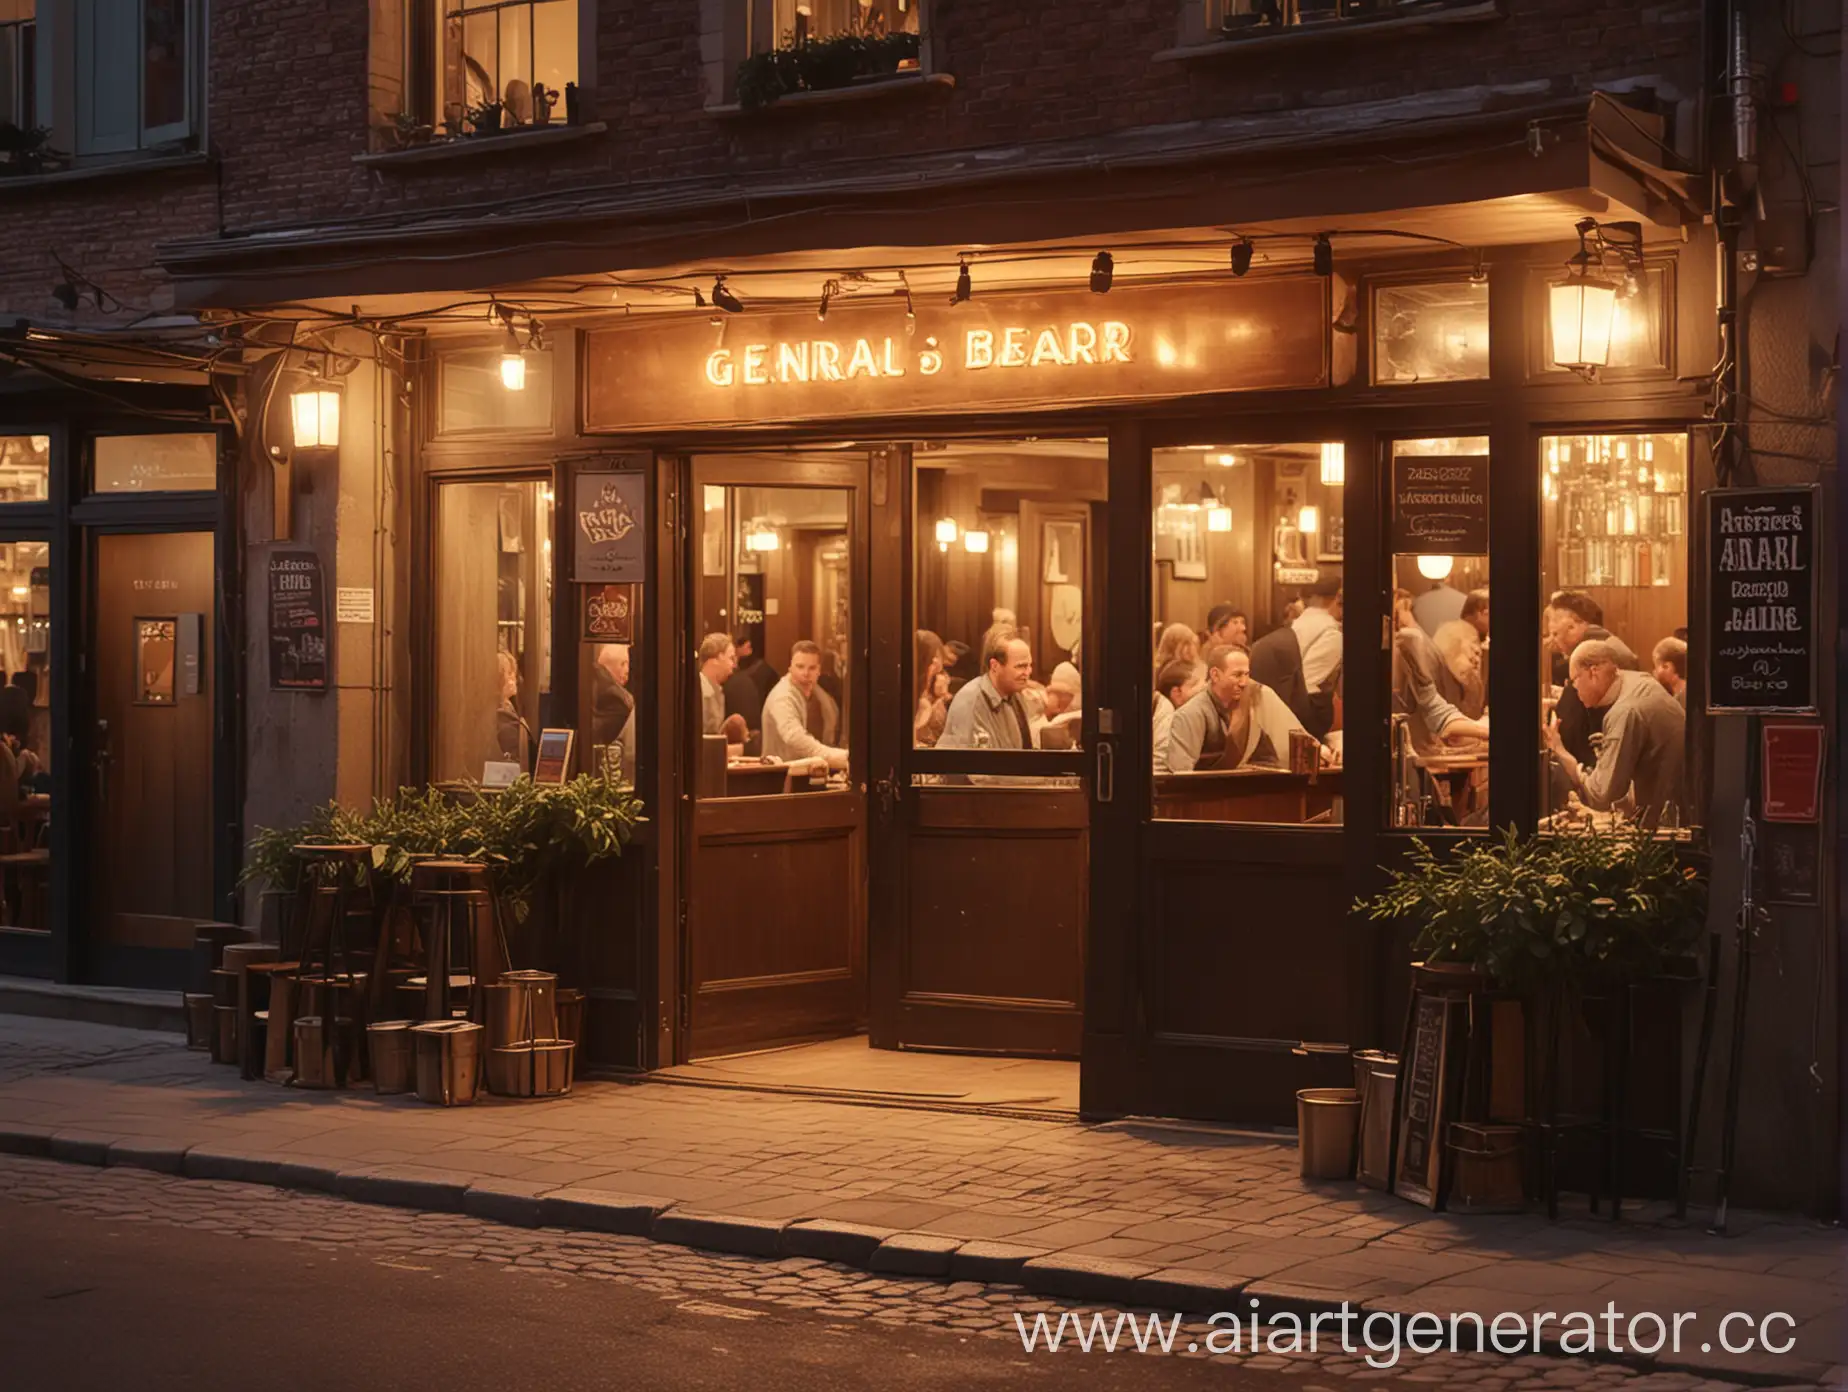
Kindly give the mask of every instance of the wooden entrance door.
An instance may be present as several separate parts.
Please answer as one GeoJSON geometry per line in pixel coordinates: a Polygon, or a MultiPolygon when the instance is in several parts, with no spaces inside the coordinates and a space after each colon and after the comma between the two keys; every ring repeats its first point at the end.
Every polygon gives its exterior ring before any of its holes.
{"type": "Polygon", "coordinates": [[[684,722],[688,795],[685,816],[683,972],[686,1057],[697,1058],[854,1033],[866,1019],[866,455],[777,454],[696,457],[690,467],[685,653],[690,666],[684,722]],[[722,731],[707,734],[698,652],[707,634],[731,634],[751,651],[721,687],[724,706],[749,732],[741,749],[722,731]]]}
{"type": "MultiPolygon", "coordinates": [[[[1084,946],[1090,918],[1089,860],[1093,767],[1112,756],[1081,683],[1099,652],[1092,613],[1101,590],[1107,455],[1101,442],[1032,440],[944,443],[902,454],[893,486],[875,504],[874,673],[890,685],[876,689],[875,754],[878,761],[872,1042],[877,1046],[1077,1057],[1084,1019],[1084,946]],[[988,673],[981,649],[998,609],[1011,612],[1039,687],[1079,669],[1078,717],[1048,736],[1036,710],[1030,718],[1032,749],[982,723],[973,737],[946,713],[942,734],[922,706],[932,638],[967,645],[950,679],[974,684],[988,673]]],[[[1015,719],[1004,705],[990,717],[1015,719]]]]}
{"type": "Polygon", "coordinates": [[[91,889],[94,922],[105,944],[137,948],[189,948],[193,922],[213,919],[213,535],[205,530],[172,533],[100,534],[94,538],[94,593],[88,667],[93,679],[91,889]]]}

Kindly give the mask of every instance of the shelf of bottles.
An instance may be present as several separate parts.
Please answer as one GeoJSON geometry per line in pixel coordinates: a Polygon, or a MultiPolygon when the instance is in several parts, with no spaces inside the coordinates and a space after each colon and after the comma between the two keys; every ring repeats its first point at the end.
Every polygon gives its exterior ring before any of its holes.
{"type": "Polygon", "coordinates": [[[1678,571],[1677,555],[1686,531],[1686,436],[1622,434],[1549,437],[1544,443],[1543,501],[1550,514],[1550,537],[1556,549],[1556,576],[1561,587],[1577,589],[1597,587],[1638,588],[1671,586],[1678,571]]]}

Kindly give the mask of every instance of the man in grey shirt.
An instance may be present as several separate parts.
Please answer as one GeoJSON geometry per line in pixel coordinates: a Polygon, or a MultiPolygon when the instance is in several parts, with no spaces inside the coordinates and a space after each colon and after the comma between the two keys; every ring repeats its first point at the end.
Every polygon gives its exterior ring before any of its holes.
{"type": "Polygon", "coordinates": [[[1544,727],[1545,741],[1584,803],[1595,810],[1608,811],[1627,801],[1633,804],[1637,821],[1652,826],[1665,819],[1679,823],[1684,753],[1685,711],[1651,674],[1622,669],[1616,646],[1598,639],[1579,644],[1572,652],[1569,668],[1570,681],[1586,709],[1603,712],[1602,739],[1595,765],[1588,768],[1571,753],[1561,737],[1556,717],[1544,727]]]}
{"type": "Polygon", "coordinates": [[[994,635],[985,658],[985,674],[965,684],[950,704],[937,749],[978,749],[1023,750],[1032,748],[1027,716],[1019,694],[1032,679],[1032,662],[1029,644],[1010,634],[994,635]]]}
{"type": "Polygon", "coordinates": [[[824,759],[829,769],[845,769],[849,763],[846,749],[826,744],[808,730],[809,703],[814,700],[821,669],[820,647],[811,640],[801,640],[794,644],[787,675],[774,686],[765,701],[763,715],[763,754],[786,762],[801,759],[824,759]]]}

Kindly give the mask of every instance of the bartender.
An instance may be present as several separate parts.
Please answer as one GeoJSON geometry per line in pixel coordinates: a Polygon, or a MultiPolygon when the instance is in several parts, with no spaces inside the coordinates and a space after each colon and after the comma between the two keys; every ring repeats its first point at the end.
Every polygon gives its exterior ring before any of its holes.
{"type": "MultiPolygon", "coordinates": [[[[1251,766],[1285,767],[1292,733],[1306,728],[1275,692],[1250,678],[1250,657],[1242,648],[1219,646],[1207,653],[1207,684],[1177,710],[1169,731],[1167,761],[1169,771],[1177,773],[1203,769],[1233,769],[1251,766]]],[[[1330,756],[1325,747],[1321,755],[1326,762],[1330,756]]]]}

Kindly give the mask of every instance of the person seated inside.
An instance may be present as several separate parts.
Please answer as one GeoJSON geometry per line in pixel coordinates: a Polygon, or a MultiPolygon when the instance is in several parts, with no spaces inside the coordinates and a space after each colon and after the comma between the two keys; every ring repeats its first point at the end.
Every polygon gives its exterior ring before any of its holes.
{"type": "Polygon", "coordinates": [[[1441,660],[1439,694],[1457,707],[1470,719],[1481,719],[1487,710],[1487,694],[1483,676],[1481,642],[1474,626],[1463,620],[1454,620],[1440,624],[1432,640],[1441,660]]]}
{"type": "Polygon", "coordinates": [[[1591,639],[1575,648],[1569,661],[1569,681],[1586,709],[1602,713],[1602,737],[1594,765],[1578,759],[1564,743],[1557,713],[1543,725],[1543,737],[1569,784],[1586,806],[1598,811],[1617,810],[1648,826],[1680,820],[1686,712],[1652,674],[1622,669],[1616,645],[1591,639]]]}
{"type": "Polygon", "coordinates": [[[1153,770],[1158,775],[1168,773],[1168,745],[1171,727],[1177,710],[1195,695],[1205,683],[1206,669],[1203,663],[1191,663],[1177,660],[1164,666],[1157,676],[1153,715],[1153,770]]]}
{"type": "Polygon", "coordinates": [[[1044,688],[1041,698],[1043,723],[1036,731],[1039,747],[1047,749],[1071,749],[1079,746],[1082,720],[1082,683],[1078,669],[1069,662],[1061,662],[1055,668],[1044,688]]]}
{"type": "Polygon", "coordinates": [[[702,734],[706,736],[724,735],[728,745],[743,746],[747,732],[743,716],[726,713],[724,686],[737,667],[735,643],[730,635],[720,632],[706,635],[701,641],[696,656],[699,678],[702,734]]]}
{"type": "Polygon", "coordinates": [[[496,652],[500,699],[496,714],[496,736],[493,757],[495,761],[517,763],[523,770],[527,765],[526,725],[518,709],[519,674],[516,659],[504,649],[496,652]]]}
{"type": "Polygon", "coordinates": [[[1393,713],[1406,715],[1414,751],[1423,758],[1439,753],[1447,746],[1488,739],[1488,727],[1482,720],[1469,718],[1457,705],[1443,698],[1439,688],[1445,669],[1440,652],[1415,617],[1412,594],[1400,588],[1394,592],[1394,636],[1391,668],[1393,713]]]}
{"type": "Polygon", "coordinates": [[[1163,628],[1159,634],[1154,662],[1154,671],[1158,672],[1169,663],[1174,661],[1199,662],[1201,650],[1198,637],[1188,624],[1174,623],[1163,628]]]}
{"type": "Polygon", "coordinates": [[[592,737],[594,745],[615,746],[620,750],[619,768],[623,776],[632,783],[635,776],[637,752],[633,717],[635,701],[628,687],[631,665],[629,644],[607,643],[597,645],[593,670],[592,715],[592,737]]]}
{"type": "Polygon", "coordinates": [[[1021,698],[1032,677],[1032,660],[1029,645],[1010,631],[1005,636],[995,635],[985,655],[985,671],[959,689],[949,706],[942,735],[935,746],[940,749],[976,749],[1025,750],[1033,747],[1027,710],[1021,698]]]}
{"type": "Polygon", "coordinates": [[[944,643],[934,631],[919,629],[915,634],[913,679],[917,687],[913,717],[914,745],[924,748],[934,744],[936,736],[941,732],[942,717],[938,704],[938,679],[944,674],[944,643]]]}
{"type": "Polygon", "coordinates": [[[1169,773],[1214,769],[1227,770],[1249,767],[1288,767],[1291,734],[1306,728],[1275,692],[1251,678],[1249,654],[1237,647],[1216,647],[1206,656],[1206,685],[1177,710],[1169,731],[1167,758],[1169,773]]]}
{"type": "Polygon", "coordinates": [[[747,752],[761,752],[761,747],[752,749],[763,722],[763,708],[770,690],[779,681],[770,663],[756,653],[751,629],[740,629],[733,634],[736,669],[726,682],[724,688],[727,713],[740,715],[752,737],[747,740],[747,752]]]}
{"type": "Polygon", "coordinates": [[[1562,590],[1550,596],[1544,617],[1550,650],[1551,673],[1550,685],[1562,687],[1557,706],[1561,736],[1567,748],[1581,764],[1593,761],[1592,736],[1599,732],[1602,712],[1585,709],[1568,678],[1568,659],[1577,646],[1587,641],[1601,641],[1610,645],[1621,668],[1636,669],[1639,665],[1633,651],[1604,627],[1602,608],[1592,597],[1580,591],[1562,590]]]}
{"type": "Polygon", "coordinates": [[[1653,676],[1677,701],[1685,712],[1687,702],[1687,644],[1682,638],[1668,637],[1660,641],[1652,651],[1653,676]]]}
{"type": "Polygon", "coordinates": [[[1219,646],[1234,646],[1247,647],[1249,642],[1249,628],[1246,614],[1229,603],[1222,602],[1213,606],[1208,614],[1205,633],[1200,640],[1202,648],[1209,649],[1219,646]]]}
{"type": "Polygon", "coordinates": [[[805,639],[793,644],[788,672],[771,690],[763,705],[763,755],[782,762],[804,759],[823,759],[830,770],[847,768],[848,750],[824,742],[811,729],[812,724],[826,724],[818,689],[822,666],[820,645],[805,639]]]}

